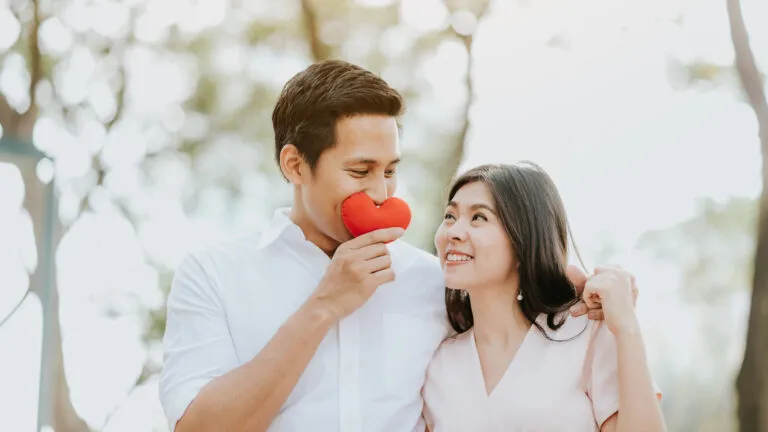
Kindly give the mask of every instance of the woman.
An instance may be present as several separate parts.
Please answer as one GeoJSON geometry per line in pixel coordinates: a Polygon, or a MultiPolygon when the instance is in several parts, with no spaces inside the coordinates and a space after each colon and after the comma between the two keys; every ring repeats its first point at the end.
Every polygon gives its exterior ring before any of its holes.
{"type": "Polygon", "coordinates": [[[475,168],[459,178],[451,189],[443,223],[434,237],[446,283],[446,305],[452,326],[459,334],[444,341],[431,361],[423,391],[425,403],[424,415],[429,431],[653,431],[666,430],[656,391],[650,375],[634,307],[629,276],[619,268],[598,268],[584,287],[583,296],[588,306],[600,302],[606,319],[592,322],[585,316],[570,318],[567,309],[580,299],[566,275],[568,226],[562,200],[549,176],[533,164],[488,165],[475,168]]]}

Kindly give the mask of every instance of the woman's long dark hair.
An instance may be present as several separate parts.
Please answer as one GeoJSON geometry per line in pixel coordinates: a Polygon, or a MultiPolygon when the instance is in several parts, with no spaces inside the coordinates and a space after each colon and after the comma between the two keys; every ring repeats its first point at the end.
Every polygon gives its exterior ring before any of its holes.
{"type": "MultiPolygon", "coordinates": [[[[463,186],[477,182],[486,184],[493,197],[497,212],[519,261],[519,289],[523,299],[519,304],[524,316],[544,334],[544,329],[535,321],[541,313],[547,314],[547,326],[555,331],[565,322],[566,316],[556,322],[557,317],[579,301],[575,288],[566,275],[569,234],[570,230],[562,200],[551,178],[538,165],[528,162],[515,165],[482,165],[463,174],[454,183],[449,192],[449,202],[463,186]]],[[[472,328],[474,322],[469,295],[463,291],[446,287],[445,298],[447,311],[451,326],[461,334],[472,328]]]]}

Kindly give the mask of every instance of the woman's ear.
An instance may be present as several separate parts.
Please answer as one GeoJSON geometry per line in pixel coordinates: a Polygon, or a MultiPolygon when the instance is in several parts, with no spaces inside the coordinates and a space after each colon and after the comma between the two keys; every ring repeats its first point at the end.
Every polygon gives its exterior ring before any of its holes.
{"type": "Polygon", "coordinates": [[[297,147],[292,144],[285,144],[281,150],[279,156],[279,162],[282,173],[286,178],[290,182],[294,185],[299,185],[303,183],[303,179],[302,175],[303,171],[303,164],[304,160],[297,147]]]}

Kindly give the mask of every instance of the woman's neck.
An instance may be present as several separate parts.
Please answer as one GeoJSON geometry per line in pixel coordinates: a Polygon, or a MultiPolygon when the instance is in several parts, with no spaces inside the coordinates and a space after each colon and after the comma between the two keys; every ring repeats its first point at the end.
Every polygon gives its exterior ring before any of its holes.
{"type": "Polygon", "coordinates": [[[507,283],[492,287],[485,287],[470,295],[473,318],[475,339],[478,344],[504,345],[519,342],[522,335],[526,334],[532,325],[522,312],[517,299],[519,284],[519,279],[516,274],[512,281],[507,283]]]}

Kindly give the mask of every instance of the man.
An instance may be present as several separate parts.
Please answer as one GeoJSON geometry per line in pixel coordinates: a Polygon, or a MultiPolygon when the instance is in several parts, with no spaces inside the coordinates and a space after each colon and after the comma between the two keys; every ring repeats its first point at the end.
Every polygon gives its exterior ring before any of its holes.
{"type": "Polygon", "coordinates": [[[352,239],[340,218],[340,206],[345,197],[363,190],[378,204],[395,194],[400,156],[396,118],[404,111],[402,97],[384,81],[365,69],[340,61],[327,61],[315,64],[293,77],[285,86],[273,112],[277,163],[294,190],[293,207],[277,211],[272,222],[261,234],[188,255],[177,269],[168,301],[167,327],[164,342],[165,361],[160,384],[161,400],[172,431],[424,431],[421,392],[426,368],[437,346],[451,332],[445,313],[443,276],[436,258],[398,239],[404,234],[400,228],[384,229],[352,239]]]}

